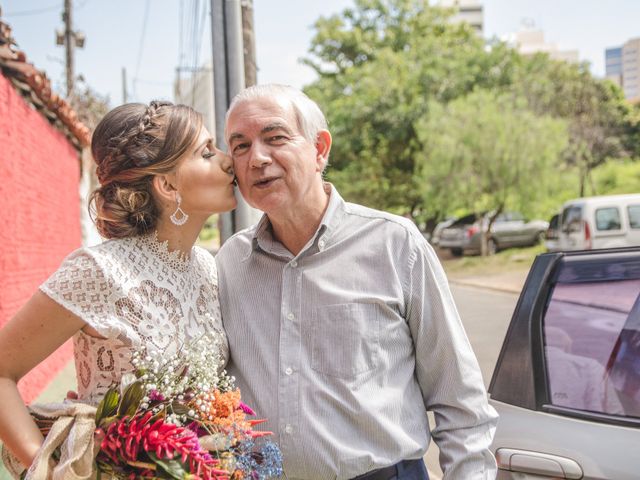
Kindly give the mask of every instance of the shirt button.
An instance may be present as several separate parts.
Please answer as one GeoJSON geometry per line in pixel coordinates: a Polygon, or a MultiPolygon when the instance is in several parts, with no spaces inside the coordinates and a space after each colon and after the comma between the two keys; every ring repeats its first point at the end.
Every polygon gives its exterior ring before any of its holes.
{"type": "Polygon", "coordinates": [[[286,375],[291,375],[293,373],[293,369],[289,367],[285,371],[286,375]]]}
{"type": "Polygon", "coordinates": [[[288,313],[287,315],[287,319],[291,320],[295,320],[293,319],[295,318],[293,313],[288,313]]]}
{"type": "Polygon", "coordinates": [[[290,434],[293,432],[293,428],[292,425],[288,424],[285,427],[285,433],[290,434]]]}
{"type": "Polygon", "coordinates": [[[297,265],[297,261],[293,260],[294,261],[291,261],[290,265],[292,268],[296,268],[298,264],[297,265]]]}
{"type": "Polygon", "coordinates": [[[319,247],[322,248],[325,246],[325,242],[324,240],[320,240],[318,243],[319,247]]]}

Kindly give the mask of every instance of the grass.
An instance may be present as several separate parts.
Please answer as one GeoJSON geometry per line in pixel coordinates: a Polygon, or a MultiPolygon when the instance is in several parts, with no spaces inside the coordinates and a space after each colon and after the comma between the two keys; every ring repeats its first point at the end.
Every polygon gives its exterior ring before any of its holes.
{"type": "Polygon", "coordinates": [[[544,245],[540,244],[532,247],[520,248],[512,248],[501,251],[492,256],[484,257],[477,255],[473,256],[453,257],[446,252],[440,252],[443,266],[448,276],[454,278],[458,278],[466,276],[489,275],[498,275],[516,271],[528,271],[537,255],[546,252],[544,245]]]}

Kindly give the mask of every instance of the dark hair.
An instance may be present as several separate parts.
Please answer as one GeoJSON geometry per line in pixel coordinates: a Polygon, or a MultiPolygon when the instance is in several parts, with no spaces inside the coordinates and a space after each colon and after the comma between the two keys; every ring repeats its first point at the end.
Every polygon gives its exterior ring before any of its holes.
{"type": "Polygon", "coordinates": [[[106,238],[123,238],[147,233],[155,228],[160,212],[152,193],[151,183],[153,176],[168,173],[175,169],[179,160],[197,139],[203,124],[202,116],[190,107],[162,101],[153,101],[148,105],[132,103],[119,106],[107,113],[97,126],[92,136],[91,151],[97,166],[96,172],[101,186],[92,193],[90,203],[91,215],[101,235],[106,238]]]}

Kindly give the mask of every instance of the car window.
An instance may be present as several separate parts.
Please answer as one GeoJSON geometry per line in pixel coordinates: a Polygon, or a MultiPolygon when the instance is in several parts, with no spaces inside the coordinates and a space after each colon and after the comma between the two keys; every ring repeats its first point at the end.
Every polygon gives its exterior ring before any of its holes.
{"type": "Polygon", "coordinates": [[[596,225],[596,229],[600,231],[617,230],[621,229],[621,222],[619,209],[616,207],[608,207],[596,209],[595,213],[596,225]]]}
{"type": "Polygon", "coordinates": [[[562,230],[565,232],[577,232],[581,230],[582,224],[582,206],[570,206],[565,208],[562,215],[562,230]]]}
{"type": "Polygon", "coordinates": [[[630,267],[620,264],[603,264],[589,271],[586,281],[583,274],[577,274],[571,265],[564,265],[557,283],[554,287],[545,313],[543,326],[547,377],[549,390],[549,400],[552,405],[583,411],[635,417],[640,417],[640,281],[638,273],[640,266],[637,262],[630,267]]]}
{"type": "Polygon", "coordinates": [[[629,205],[627,208],[629,220],[629,224],[630,228],[635,229],[640,229],[640,205],[629,205]]]}

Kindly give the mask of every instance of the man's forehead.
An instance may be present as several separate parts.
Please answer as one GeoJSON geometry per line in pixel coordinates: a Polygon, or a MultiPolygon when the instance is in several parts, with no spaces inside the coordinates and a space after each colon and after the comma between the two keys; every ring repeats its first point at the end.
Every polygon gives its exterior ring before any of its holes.
{"type": "Polygon", "coordinates": [[[269,98],[266,97],[253,100],[244,100],[233,108],[229,116],[227,128],[229,134],[238,133],[248,130],[252,130],[257,128],[261,130],[268,126],[282,125],[291,129],[296,129],[296,119],[293,107],[290,102],[277,98],[269,98]]]}

